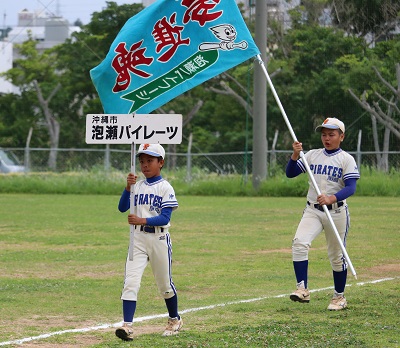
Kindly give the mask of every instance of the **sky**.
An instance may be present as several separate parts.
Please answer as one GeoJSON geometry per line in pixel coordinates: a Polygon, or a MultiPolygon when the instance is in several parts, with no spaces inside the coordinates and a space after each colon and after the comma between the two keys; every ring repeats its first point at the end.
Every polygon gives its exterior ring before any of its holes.
{"type": "MultiPolygon", "coordinates": [[[[0,28],[17,26],[18,20],[18,12],[24,9],[31,11],[39,10],[40,11],[44,11],[52,15],[59,15],[67,19],[72,25],[78,18],[85,24],[90,23],[92,12],[100,12],[106,5],[106,0],[0,0],[0,13],[1,15],[0,28]]],[[[109,0],[116,2],[118,5],[134,3],[141,3],[141,0],[109,0]]]]}

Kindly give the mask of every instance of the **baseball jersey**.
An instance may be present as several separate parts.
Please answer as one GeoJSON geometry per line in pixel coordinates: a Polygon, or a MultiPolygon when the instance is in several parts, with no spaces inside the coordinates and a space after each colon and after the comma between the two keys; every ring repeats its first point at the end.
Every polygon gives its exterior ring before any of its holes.
{"type": "MultiPolygon", "coordinates": [[[[171,208],[175,211],[178,207],[178,203],[176,199],[174,190],[170,183],[160,176],[158,180],[154,181],[140,180],[134,185],[133,200],[134,214],[143,218],[151,218],[160,215],[163,208],[171,208]]],[[[160,227],[169,228],[170,224],[169,222],[168,224],[160,227]]]]}
{"type": "MultiPolygon", "coordinates": [[[[359,179],[360,175],[355,160],[351,155],[339,148],[338,150],[332,153],[328,153],[324,147],[320,149],[310,150],[305,154],[305,158],[310,168],[318,187],[322,194],[333,195],[345,187],[344,181],[348,179],[359,179]]],[[[310,179],[309,180],[309,188],[307,196],[307,200],[313,203],[317,203],[317,193],[310,179]]],[[[307,172],[306,168],[302,159],[298,159],[297,164],[303,173],[307,172]]]]}

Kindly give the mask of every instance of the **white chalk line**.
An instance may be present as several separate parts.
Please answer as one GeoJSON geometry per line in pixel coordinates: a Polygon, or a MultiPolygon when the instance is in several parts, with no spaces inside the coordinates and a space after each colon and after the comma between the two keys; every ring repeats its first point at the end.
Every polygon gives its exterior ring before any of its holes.
{"type": "MultiPolygon", "coordinates": [[[[71,329],[49,333],[17,340],[11,341],[0,342],[0,346],[10,345],[15,344],[22,344],[26,342],[48,338],[53,336],[65,334],[70,333],[81,333],[116,327],[122,326],[122,322],[118,322],[113,324],[103,324],[96,326],[84,328],[76,329],[71,329]]],[[[281,295],[270,296],[266,296],[255,298],[243,300],[226,302],[227,303],[217,304],[178,311],[182,314],[200,311],[209,309],[213,309],[226,306],[244,303],[249,303],[269,299],[276,298],[280,298],[289,296],[291,294],[279,294],[281,295]]],[[[140,322],[167,317],[169,314],[158,314],[154,315],[139,317],[133,319],[133,323],[140,322]]],[[[381,282],[394,280],[398,277],[392,278],[384,278],[370,281],[366,282],[361,282],[355,284],[358,286],[362,286],[368,284],[380,283],[381,282]]],[[[318,289],[310,290],[310,292],[318,292],[333,289],[332,285],[331,287],[320,288],[318,289]]],[[[345,286],[348,287],[352,286],[352,283],[345,286]]]]}

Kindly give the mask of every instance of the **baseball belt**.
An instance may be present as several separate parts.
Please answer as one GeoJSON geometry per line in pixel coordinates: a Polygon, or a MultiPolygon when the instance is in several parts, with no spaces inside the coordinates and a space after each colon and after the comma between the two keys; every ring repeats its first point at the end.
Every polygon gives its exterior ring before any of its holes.
{"type": "MultiPolygon", "coordinates": [[[[154,233],[156,232],[156,228],[155,226],[141,225],[140,227],[140,231],[141,231],[149,233],[154,233]]],[[[164,228],[161,227],[160,230],[162,232],[164,232],[164,228]]]]}
{"type": "MultiPolygon", "coordinates": [[[[342,201],[338,202],[333,204],[327,205],[326,206],[328,210],[336,209],[344,205],[344,202],[342,201]]],[[[323,205],[317,204],[311,204],[308,200],[307,203],[310,206],[314,207],[314,208],[319,210],[324,212],[323,205]]]]}

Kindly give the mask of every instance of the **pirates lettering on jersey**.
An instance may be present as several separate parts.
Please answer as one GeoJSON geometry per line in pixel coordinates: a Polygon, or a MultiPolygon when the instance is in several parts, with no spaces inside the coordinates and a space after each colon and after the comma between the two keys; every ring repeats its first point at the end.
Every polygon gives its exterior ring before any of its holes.
{"type": "Polygon", "coordinates": [[[323,175],[327,175],[327,180],[330,181],[334,182],[338,182],[338,180],[342,178],[343,173],[343,169],[331,165],[311,164],[310,163],[310,168],[313,173],[316,174],[323,175]]]}
{"type": "Polygon", "coordinates": [[[162,202],[162,197],[157,195],[151,194],[136,194],[134,198],[134,204],[135,206],[144,205],[150,206],[148,211],[156,211],[160,215],[162,202]]]}

